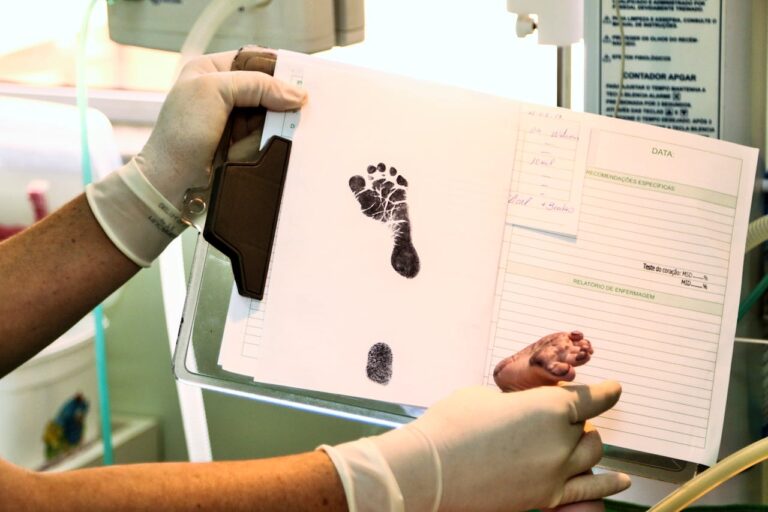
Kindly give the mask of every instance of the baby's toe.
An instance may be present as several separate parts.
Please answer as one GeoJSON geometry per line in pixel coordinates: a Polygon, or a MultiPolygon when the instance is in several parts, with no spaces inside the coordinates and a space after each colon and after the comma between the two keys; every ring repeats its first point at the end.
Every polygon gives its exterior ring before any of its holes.
{"type": "Polygon", "coordinates": [[[361,176],[357,175],[350,178],[349,183],[350,188],[353,192],[357,193],[364,189],[365,185],[365,179],[361,176]]]}
{"type": "Polygon", "coordinates": [[[589,361],[593,352],[591,346],[587,341],[587,344],[582,344],[574,345],[570,354],[568,358],[570,363],[576,366],[583,365],[589,361]]]}
{"type": "Polygon", "coordinates": [[[594,353],[594,351],[590,341],[586,339],[584,339],[575,344],[579,349],[581,353],[582,352],[583,352],[590,355],[594,353]]]}
{"type": "Polygon", "coordinates": [[[546,368],[548,372],[559,380],[570,381],[575,378],[575,371],[572,365],[565,362],[554,362],[549,364],[546,368]]]}

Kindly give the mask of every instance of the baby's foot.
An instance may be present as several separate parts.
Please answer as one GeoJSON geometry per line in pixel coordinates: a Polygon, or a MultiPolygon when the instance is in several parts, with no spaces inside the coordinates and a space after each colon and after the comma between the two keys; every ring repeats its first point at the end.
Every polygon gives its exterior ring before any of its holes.
{"type": "Polygon", "coordinates": [[[575,377],[575,366],[580,366],[588,362],[593,351],[591,344],[579,331],[553,333],[546,336],[517,353],[500,361],[494,369],[494,380],[501,390],[506,391],[524,390],[543,385],[553,385],[560,381],[572,381],[575,377]]]}
{"type": "Polygon", "coordinates": [[[369,166],[367,170],[367,179],[359,175],[351,177],[349,181],[349,186],[359,203],[362,211],[366,216],[385,223],[390,227],[394,238],[394,246],[391,258],[391,263],[394,269],[401,275],[408,278],[416,277],[420,269],[420,262],[415,248],[412,242],[406,197],[407,181],[402,175],[398,175],[395,167],[390,167],[388,171],[382,162],[375,166],[369,166]]]}

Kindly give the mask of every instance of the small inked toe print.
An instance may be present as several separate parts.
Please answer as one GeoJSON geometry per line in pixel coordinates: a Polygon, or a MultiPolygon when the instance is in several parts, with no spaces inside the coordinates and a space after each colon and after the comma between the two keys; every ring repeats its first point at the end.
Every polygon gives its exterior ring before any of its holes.
{"type": "Polygon", "coordinates": [[[393,356],[391,348],[385,343],[376,343],[370,349],[368,353],[368,358],[366,368],[366,373],[369,379],[379,384],[385,385],[389,383],[393,373],[393,356]]]}
{"type": "Polygon", "coordinates": [[[588,362],[593,352],[591,344],[579,331],[553,333],[546,336],[517,353],[499,362],[494,369],[494,379],[499,388],[505,391],[512,391],[528,389],[543,385],[552,385],[562,381],[572,381],[575,377],[575,367],[580,366],[588,362]]]}
{"type": "Polygon", "coordinates": [[[349,179],[349,186],[360,205],[362,213],[371,218],[386,223],[389,227],[395,240],[391,258],[392,267],[401,275],[407,278],[414,278],[420,270],[420,263],[419,258],[411,238],[411,227],[406,200],[407,181],[394,167],[386,168],[385,164],[380,163],[376,166],[368,166],[366,177],[355,175],[349,179]]]}

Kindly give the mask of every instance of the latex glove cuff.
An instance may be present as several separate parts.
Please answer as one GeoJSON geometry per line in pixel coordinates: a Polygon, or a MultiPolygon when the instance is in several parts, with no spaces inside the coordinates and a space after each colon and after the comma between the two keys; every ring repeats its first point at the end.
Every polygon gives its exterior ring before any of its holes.
{"type": "Polygon", "coordinates": [[[442,495],[442,473],[439,455],[431,439],[419,429],[411,424],[375,437],[366,438],[332,447],[325,445],[319,447],[328,454],[336,468],[344,488],[350,512],[371,512],[384,510],[390,512],[417,511],[436,511],[439,507],[442,495]]]}
{"type": "Polygon", "coordinates": [[[375,512],[379,511],[398,512],[404,512],[404,502],[396,479],[381,453],[369,438],[365,438],[336,446],[321,445],[318,449],[325,451],[333,463],[342,482],[347,501],[349,512],[375,512]]]}
{"type": "Polygon", "coordinates": [[[99,182],[88,185],[85,192],[90,207],[96,219],[108,237],[123,254],[140,266],[147,267],[160,255],[167,245],[187,227],[182,221],[178,209],[165,199],[140,171],[133,159],[129,163],[99,182]]]}

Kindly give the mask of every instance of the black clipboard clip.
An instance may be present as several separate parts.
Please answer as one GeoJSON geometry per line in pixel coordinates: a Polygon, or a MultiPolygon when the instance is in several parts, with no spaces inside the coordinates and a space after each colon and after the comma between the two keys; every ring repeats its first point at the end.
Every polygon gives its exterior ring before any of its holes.
{"type": "Polygon", "coordinates": [[[259,300],[263,298],[282,196],[290,155],[291,141],[280,136],[273,136],[262,151],[259,159],[254,163],[225,163],[214,171],[208,210],[203,235],[208,242],[230,258],[237,288],[241,295],[259,300]]]}
{"type": "MultiPolygon", "coordinates": [[[[232,110],[212,163],[212,172],[207,186],[186,190],[181,220],[199,230],[209,243],[230,258],[238,292],[243,296],[263,300],[264,293],[291,147],[291,140],[274,135],[262,150],[258,152],[258,142],[262,137],[267,111],[262,107],[239,107],[232,110]],[[201,230],[199,223],[204,215],[205,223],[201,230]]],[[[234,71],[253,71],[274,75],[277,56],[275,52],[261,48],[244,47],[238,52],[230,68],[234,71]]]]}

